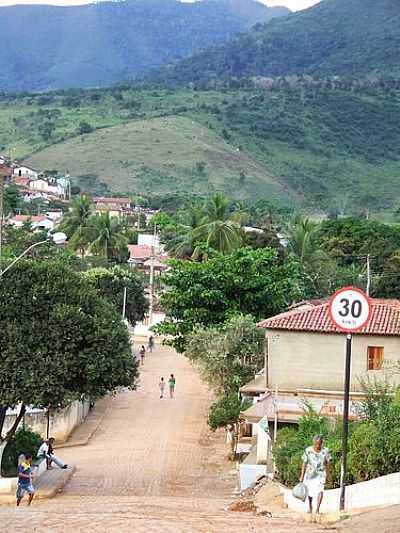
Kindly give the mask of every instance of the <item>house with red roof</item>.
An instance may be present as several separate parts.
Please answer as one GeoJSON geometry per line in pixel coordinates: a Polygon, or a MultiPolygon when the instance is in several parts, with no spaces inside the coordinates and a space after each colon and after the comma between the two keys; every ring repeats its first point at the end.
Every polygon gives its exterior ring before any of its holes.
{"type": "MultiPolygon", "coordinates": [[[[265,402],[266,409],[262,414],[273,420],[276,414],[276,406],[281,402],[278,419],[282,422],[296,423],[302,412],[299,400],[310,401],[318,411],[324,414],[338,415],[342,413],[345,343],[345,335],[337,329],[330,319],[327,300],[314,300],[300,303],[283,313],[261,321],[258,325],[265,330],[266,339],[265,362],[264,371],[241,389],[243,395],[265,402]]],[[[364,329],[353,335],[352,347],[351,396],[354,401],[363,396],[361,380],[388,378],[386,368],[390,363],[400,361],[400,300],[390,299],[371,299],[372,310],[370,319],[364,329]]],[[[261,412],[259,406],[253,411],[256,419],[261,412]]],[[[400,383],[400,376],[392,377],[400,383]]]]}
{"type": "MultiPolygon", "coordinates": [[[[343,397],[346,335],[339,331],[329,318],[328,300],[314,300],[299,303],[283,313],[261,321],[258,325],[265,330],[266,342],[264,370],[240,389],[242,397],[252,399],[252,405],[241,413],[242,427],[239,446],[243,452],[250,452],[247,460],[240,466],[241,471],[262,473],[260,467],[267,468],[270,447],[278,424],[296,423],[304,413],[305,402],[322,415],[334,418],[340,417],[343,413],[343,397]],[[265,437],[265,430],[270,433],[270,439],[265,437]]],[[[360,380],[388,378],[386,368],[392,362],[400,362],[400,300],[388,299],[371,299],[372,310],[370,320],[360,332],[353,334],[350,403],[350,419],[358,419],[358,403],[364,396],[360,380]]],[[[247,485],[242,480],[249,477],[247,472],[241,478],[242,488],[247,485]]],[[[388,376],[393,380],[400,384],[400,376],[388,376]]]]}

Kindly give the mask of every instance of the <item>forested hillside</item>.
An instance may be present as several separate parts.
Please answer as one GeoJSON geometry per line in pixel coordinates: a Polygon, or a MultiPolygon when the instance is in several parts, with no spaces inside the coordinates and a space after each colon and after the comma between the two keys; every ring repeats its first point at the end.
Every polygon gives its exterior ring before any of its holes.
{"type": "Polygon", "coordinates": [[[190,82],[198,82],[229,77],[269,76],[273,77],[297,74],[309,74],[321,77],[325,76],[363,77],[370,75],[400,77],[400,6],[398,0],[323,0],[318,4],[311,8],[265,24],[258,24],[248,32],[234,39],[226,45],[212,46],[203,52],[153,74],[151,81],[176,85],[184,85],[190,82]]]}
{"type": "Polygon", "coordinates": [[[72,174],[84,190],[128,192],[150,196],[161,196],[167,193],[201,195],[220,189],[239,201],[259,199],[328,212],[395,211],[400,195],[400,90],[392,88],[359,88],[351,86],[346,90],[324,86],[318,87],[301,85],[290,87],[278,87],[270,90],[253,88],[199,91],[181,90],[175,92],[116,88],[107,90],[72,91],[20,97],[4,97],[0,101],[0,149],[42,169],[55,169],[72,174]]]}
{"type": "Polygon", "coordinates": [[[205,0],[193,3],[183,3],[177,0],[128,0],[121,2],[99,2],[80,6],[58,7],[46,5],[20,5],[0,8],[0,32],[1,36],[0,57],[0,91],[39,91],[59,88],[107,86],[120,81],[129,79],[177,59],[185,57],[212,44],[224,42],[239,32],[249,29],[255,23],[269,20],[273,17],[285,15],[289,12],[286,8],[269,8],[255,0],[205,0]]]}

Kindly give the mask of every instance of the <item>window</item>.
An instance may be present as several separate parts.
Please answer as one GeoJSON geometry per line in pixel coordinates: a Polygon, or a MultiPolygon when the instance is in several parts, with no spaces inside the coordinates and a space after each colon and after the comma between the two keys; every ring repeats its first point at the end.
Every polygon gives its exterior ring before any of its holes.
{"type": "Polygon", "coordinates": [[[368,370],[381,370],[383,365],[384,351],[384,347],[370,346],[368,348],[368,370]]]}

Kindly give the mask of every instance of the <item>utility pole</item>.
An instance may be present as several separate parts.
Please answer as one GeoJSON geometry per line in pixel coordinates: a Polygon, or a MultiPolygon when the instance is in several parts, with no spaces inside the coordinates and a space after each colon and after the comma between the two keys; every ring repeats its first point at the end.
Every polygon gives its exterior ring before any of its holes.
{"type": "Polygon", "coordinates": [[[124,287],[123,300],[122,318],[125,319],[126,313],[127,294],[127,287],[124,287]]]}
{"type": "Polygon", "coordinates": [[[370,260],[370,254],[368,254],[367,257],[367,281],[366,292],[367,296],[370,296],[371,277],[370,260]]]}
{"type": "Polygon", "coordinates": [[[151,326],[153,319],[153,307],[154,285],[154,269],[155,249],[155,245],[157,233],[157,227],[155,224],[154,227],[153,242],[151,248],[151,255],[150,274],[149,287],[150,291],[149,314],[149,326],[151,326]]]}

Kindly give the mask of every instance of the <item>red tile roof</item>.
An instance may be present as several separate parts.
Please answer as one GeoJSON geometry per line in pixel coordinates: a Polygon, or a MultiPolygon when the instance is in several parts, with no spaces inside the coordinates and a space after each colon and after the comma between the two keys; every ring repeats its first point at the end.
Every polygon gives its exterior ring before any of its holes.
{"type": "MultiPolygon", "coordinates": [[[[328,300],[323,303],[303,302],[300,306],[287,312],[283,313],[262,321],[258,325],[263,328],[268,329],[324,333],[340,333],[336,326],[330,321],[328,310],[328,300]]],[[[391,336],[400,336],[400,300],[390,299],[371,299],[372,305],[372,310],[371,317],[367,325],[357,334],[391,336]]]]}
{"type": "Polygon", "coordinates": [[[129,198],[113,197],[95,197],[94,196],[93,201],[96,205],[97,203],[104,204],[121,204],[123,205],[130,204],[130,200],[129,198]]]}
{"type": "Polygon", "coordinates": [[[146,260],[150,258],[151,256],[152,251],[150,246],[144,245],[128,245],[128,249],[130,254],[130,259],[135,260],[146,260]]]}
{"type": "Polygon", "coordinates": [[[25,222],[29,221],[33,223],[40,222],[47,220],[47,216],[37,215],[32,216],[30,215],[14,215],[16,216],[12,217],[11,221],[20,222],[25,222]]]}

